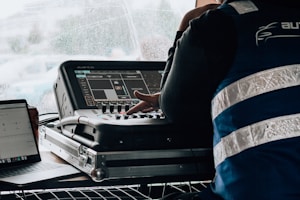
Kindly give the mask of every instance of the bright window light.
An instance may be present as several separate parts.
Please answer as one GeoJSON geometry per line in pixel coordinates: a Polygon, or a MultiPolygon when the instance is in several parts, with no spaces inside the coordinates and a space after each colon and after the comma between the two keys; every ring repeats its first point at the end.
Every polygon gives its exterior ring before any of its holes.
{"type": "Polygon", "coordinates": [[[26,98],[29,104],[38,108],[40,114],[57,111],[52,88],[56,78],[58,66],[66,60],[84,59],[93,60],[166,60],[169,47],[171,46],[181,19],[186,12],[195,6],[195,0],[11,0],[0,2],[0,90],[0,99],[26,98]]]}

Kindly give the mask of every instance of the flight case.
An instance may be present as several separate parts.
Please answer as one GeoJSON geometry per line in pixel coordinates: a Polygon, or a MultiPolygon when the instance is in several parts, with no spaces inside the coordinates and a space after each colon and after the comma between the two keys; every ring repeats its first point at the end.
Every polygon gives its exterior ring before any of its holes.
{"type": "Polygon", "coordinates": [[[212,157],[212,153],[210,148],[175,149],[153,150],[119,151],[102,152],[86,146],[62,134],[59,129],[45,125],[39,127],[40,137],[40,144],[47,148],[55,154],[90,176],[92,180],[98,182],[106,180],[134,178],[147,180],[145,179],[172,180],[182,181],[187,180],[211,180],[214,175],[214,171],[212,157]]]}

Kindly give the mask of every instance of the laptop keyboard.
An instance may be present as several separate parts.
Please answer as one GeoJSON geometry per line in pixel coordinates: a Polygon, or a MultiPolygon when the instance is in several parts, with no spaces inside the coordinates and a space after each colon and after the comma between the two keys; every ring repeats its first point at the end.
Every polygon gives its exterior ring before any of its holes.
{"type": "Polygon", "coordinates": [[[48,170],[53,169],[59,167],[55,164],[43,162],[37,162],[39,163],[28,164],[24,166],[24,165],[22,166],[14,167],[3,169],[0,170],[0,178],[8,177],[25,174],[33,172],[39,172],[48,170]]]}

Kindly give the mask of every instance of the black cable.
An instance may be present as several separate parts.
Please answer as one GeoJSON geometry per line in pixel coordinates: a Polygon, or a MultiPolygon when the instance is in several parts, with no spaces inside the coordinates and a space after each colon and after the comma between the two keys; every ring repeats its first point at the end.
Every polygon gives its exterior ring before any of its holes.
{"type": "Polygon", "coordinates": [[[51,122],[53,122],[59,120],[59,114],[56,112],[53,112],[49,113],[44,113],[39,115],[39,119],[41,116],[49,115],[50,116],[43,119],[40,119],[39,122],[39,126],[47,124],[51,122]]]}

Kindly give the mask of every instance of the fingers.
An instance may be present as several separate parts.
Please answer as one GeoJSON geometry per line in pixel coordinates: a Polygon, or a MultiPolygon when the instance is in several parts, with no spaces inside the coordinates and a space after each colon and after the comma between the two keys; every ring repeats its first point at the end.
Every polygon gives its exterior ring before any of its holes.
{"type": "Polygon", "coordinates": [[[134,91],[134,94],[137,98],[141,100],[139,103],[129,109],[129,110],[125,113],[129,115],[138,112],[149,112],[153,111],[157,109],[158,102],[157,97],[157,95],[149,94],[145,94],[138,91],[134,91]]]}
{"type": "MultiPolygon", "coordinates": [[[[134,106],[129,109],[129,110],[125,113],[129,115],[140,111],[144,108],[142,107],[146,107],[142,104],[144,104],[146,103],[142,101],[140,102],[134,106]]],[[[143,100],[144,95],[138,91],[136,90],[135,89],[134,94],[138,99],[143,100]]]]}
{"type": "Polygon", "coordinates": [[[126,113],[128,115],[130,115],[134,113],[141,112],[149,112],[154,110],[154,108],[147,106],[144,105],[144,102],[140,102],[142,103],[137,104],[129,109],[126,113]]]}
{"type": "Polygon", "coordinates": [[[134,94],[138,99],[148,102],[150,102],[152,100],[152,96],[151,95],[142,93],[136,90],[135,89],[134,94]]]}
{"type": "Polygon", "coordinates": [[[144,106],[141,104],[144,104],[144,102],[139,102],[139,103],[129,109],[126,113],[128,115],[130,115],[137,112],[141,111],[144,106]]]}
{"type": "Polygon", "coordinates": [[[149,94],[145,94],[138,91],[135,91],[134,93],[137,98],[148,103],[150,105],[148,106],[154,107],[158,107],[158,101],[160,94],[161,93],[149,94]]]}

